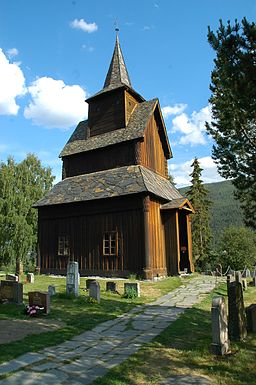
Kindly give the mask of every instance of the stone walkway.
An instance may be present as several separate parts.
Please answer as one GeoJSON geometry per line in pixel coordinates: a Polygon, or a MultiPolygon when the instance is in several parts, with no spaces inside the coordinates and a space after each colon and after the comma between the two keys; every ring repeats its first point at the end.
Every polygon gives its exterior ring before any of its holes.
{"type": "MultiPolygon", "coordinates": [[[[205,295],[215,287],[215,278],[210,276],[200,276],[190,280],[184,285],[164,296],[152,303],[137,307],[113,320],[102,323],[95,328],[57,346],[46,348],[36,353],[27,353],[9,362],[0,365],[0,376],[13,372],[11,376],[0,381],[2,385],[72,385],[90,384],[93,380],[106,374],[108,370],[118,365],[140,349],[142,345],[148,343],[174,321],[188,308],[201,301],[205,295]]],[[[203,385],[202,381],[197,383],[203,385]]],[[[205,385],[210,383],[206,381],[205,385]]]]}

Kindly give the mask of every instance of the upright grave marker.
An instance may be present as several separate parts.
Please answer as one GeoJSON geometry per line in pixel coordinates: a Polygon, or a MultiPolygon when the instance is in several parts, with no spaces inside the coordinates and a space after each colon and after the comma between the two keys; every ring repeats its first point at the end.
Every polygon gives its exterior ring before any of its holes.
{"type": "Polygon", "coordinates": [[[227,315],[225,305],[225,301],[224,297],[220,296],[218,297],[214,297],[212,300],[211,317],[212,315],[212,342],[211,346],[213,354],[218,355],[222,355],[226,354],[229,350],[228,328],[227,319],[227,315]]]}
{"type": "Polygon", "coordinates": [[[243,296],[243,289],[242,284],[239,280],[239,276],[236,275],[236,281],[230,283],[228,287],[228,324],[229,336],[230,340],[240,340],[244,339],[247,335],[246,325],[246,321],[244,305],[243,296]]]}
{"type": "Polygon", "coordinates": [[[23,303],[23,284],[18,282],[12,281],[1,281],[0,292],[0,299],[3,301],[7,301],[12,303],[21,304],[23,303]]]}
{"type": "Polygon", "coordinates": [[[256,304],[252,304],[246,308],[247,324],[247,331],[255,333],[256,331],[256,304]]]}
{"type": "Polygon", "coordinates": [[[71,261],[70,263],[69,261],[67,268],[66,287],[66,293],[69,294],[73,294],[76,296],[80,295],[79,294],[79,275],[78,262],[71,261]]]}
{"type": "Polygon", "coordinates": [[[94,299],[99,303],[100,303],[100,286],[98,282],[96,281],[92,282],[91,281],[89,288],[89,297],[93,298],[94,299]]]}
{"type": "Polygon", "coordinates": [[[117,292],[116,287],[117,286],[116,283],[117,282],[109,281],[107,282],[106,283],[106,291],[114,292],[115,293],[117,292]]]}
{"type": "Polygon", "coordinates": [[[27,276],[27,281],[28,283],[32,283],[33,285],[34,281],[34,274],[32,273],[28,273],[27,276]]]}
{"type": "Polygon", "coordinates": [[[28,293],[29,301],[29,306],[31,306],[35,305],[44,308],[44,312],[45,314],[49,314],[50,310],[50,296],[48,292],[44,292],[34,291],[35,292],[30,292],[28,293]]]}

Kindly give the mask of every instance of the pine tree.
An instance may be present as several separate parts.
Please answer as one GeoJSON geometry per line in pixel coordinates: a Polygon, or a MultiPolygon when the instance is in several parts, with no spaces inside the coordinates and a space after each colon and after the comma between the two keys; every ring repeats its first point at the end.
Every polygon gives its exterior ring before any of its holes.
{"type": "Polygon", "coordinates": [[[187,193],[189,199],[195,210],[195,213],[192,217],[192,234],[193,256],[195,265],[199,268],[203,268],[207,261],[211,245],[211,231],[209,221],[209,211],[211,204],[210,200],[208,198],[208,191],[204,186],[200,177],[201,177],[202,169],[197,158],[195,158],[191,166],[194,169],[190,175],[192,177],[191,182],[191,186],[187,193]]]}
{"type": "Polygon", "coordinates": [[[233,26],[228,20],[226,27],[220,19],[220,25],[215,34],[209,27],[208,36],[208,42],[215,51],[214,68],[211,75],[211,96],[209,100],[212,107],[212,124],[206,124],[206,129],[215,141],[213,148],[213,157],[217,163],[218,170],[222,176],[228,179],[232,178],[232,182],[236,189],[236,195],[240,200],[244,214],[246,224],[256,229],[256,174],[255,170],[256,160],[256,115],[255,111],[256,101],[256,26],[255,22],[249,23],[245,17],[240,25],[236,20],[233,26]]]}

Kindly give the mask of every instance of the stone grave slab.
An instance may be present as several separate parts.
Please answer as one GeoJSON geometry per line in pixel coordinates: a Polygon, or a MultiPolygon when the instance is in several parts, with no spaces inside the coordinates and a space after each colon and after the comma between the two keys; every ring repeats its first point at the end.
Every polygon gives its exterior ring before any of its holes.
{"type": "Polygon", "coordinates": [[[130,290],[134,290],[136,293],[138,298],[139,296],[140,298],[140,284],[137,282],[133,283],[124,283],[124,294],[126,294],[130,290]]]}
{"type": "Polygon", "coordinates": [[[92,282],[89,287],[89,297],[94,298],[99,304],[100,302],[100,286],[98,282],[96,281],[94,282],[92,282]]]}
{"type": "Polygon", "coordinates": [[[212,320],[212,343],[211,345],[212,353],[216,355],[225,355],[229,350],[228,327],[227,318],[227,314],[225,304],[225,300],[223,296],[213,297],[212,302],[211,314],[212,320]]]}
{"type": "Polygon", "coordinates": [[[48,292],[32,291],[34,292],[28,292],[29,302],[29,306],[38,305],[36,306],[42,307],[44,308],[44,312],[45,314],[49,314],[50,312],[50,296],[48,292]]]}
{"type": "Polygon", "coordinates": [[[228,324],[229,336],[230,340],[241,340],[247,337],[246,321],[244,305],[243,296],[243,291],[242,284],[237,280],[230,283],[228,287],[228,324]]]}
{"type": "Polygon", "coordinates": [[[80,295],[79,294],[79,271],[78,262],[70,261],[72,262],[69,262],[67,267],[66,286],[66,293],[69,294],[73,294],[76,296],[80,295]]]}
{"type": "Polygon", "coordinates": [[[9,281],[19,282],[19,276],[15,274],[6,274],[6,280],[9,281]]]}
{"type": "Polygon", "coordinates": [[[1,281],[0,290],[0,299],[3,301],[7,301],[13,303],[22,304],[23,302],[23,284],[18,282],[12,281],[1,281]]]}
{"type": "Polygon", "coordinates": [[[256,304],[252,304],[246,308],[247,326],[247,331],[255,333],[256,331],[256,304]]]}
{"type": "Polygon", "coordinates": [[[93,283],[97,281],[94,279],[86,279],[86,285],[85,289],[88,290],[89,290],[89,288],[92,282],[93,283]]]}
{"type": "Polygon", "coordinates": [[[33,284],[34,284],[34,273],[28,273],[27,276],[27,282],[33,284]]]}
{"type": "Polygon", "coordinates": [[[116,282],[111,281],[107,281],[109,282],[106,282],[106,291],[114,292],[115,293],[117,292],[116,287],[117,287],[116,282]]]}

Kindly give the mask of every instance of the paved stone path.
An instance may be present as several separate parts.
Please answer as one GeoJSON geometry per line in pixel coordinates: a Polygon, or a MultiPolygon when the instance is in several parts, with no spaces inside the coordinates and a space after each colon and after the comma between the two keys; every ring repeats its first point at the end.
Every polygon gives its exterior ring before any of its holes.
{"type": "MultiPolygon", "coordinates": [[[[46,348],[36,353],[27,353],[9,362],[0,365],[0,376],[12,372],[11,376],[0,381],[2,385],[72,385],[90,384],[95,379],[106,374],[108,370],[121,363],[131,355],[139,350],[142,345],[149,342],[175,320],[188,308],[201,301],[203,297],[215,287],[215,278],[210,276],[199,276],[187,282],[183,285],[152,303],[137,307],[113,320],[102,323],[90,331],[85,332],[78,336],[57,346],[46,348]]],[[[203,385],[202,381],[197,384],[203,385]]],[[[205,385],[210,383],[206,381],[205,385]]]]}

